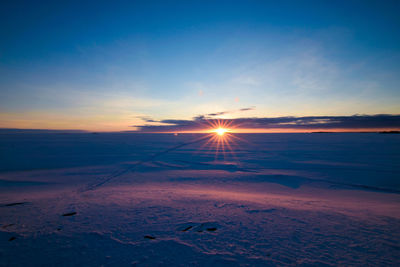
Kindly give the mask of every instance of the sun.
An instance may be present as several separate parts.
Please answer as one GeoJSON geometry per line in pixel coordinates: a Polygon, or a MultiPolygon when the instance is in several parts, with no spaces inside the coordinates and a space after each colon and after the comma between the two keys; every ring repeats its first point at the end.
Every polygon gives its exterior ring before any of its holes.
{"type": "Polygon", "coordinates": [[[219,127],[220,128],[215,129],[214,132],[220,136],[223,136],[227,131],[228,133],[228,129],[219,127]]]}
{"type": "Polygon", "coordinates": [[[218,138],[222,138],[223,137],[225,139],[233,133],[233,129],[229,126],[231,126],[231,123],[226,121],[216,120],[212,120],[214,121],[210,121],[207,123],[211,126],[207,131],[207,132],[212,134],[216,137],[218,138]]]}

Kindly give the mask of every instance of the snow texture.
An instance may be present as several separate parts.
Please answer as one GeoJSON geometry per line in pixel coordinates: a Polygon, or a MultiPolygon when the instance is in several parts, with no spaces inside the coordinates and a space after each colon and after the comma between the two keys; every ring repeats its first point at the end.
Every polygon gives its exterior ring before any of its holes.
{"type": "Polygon", "coordinates": [[[242,134],[231,140],[224,152],[201,135],[143,134],[121,133],[0,133],[0,266],[238,266],[400,266],[400,136],[368,133],[280,134],[242,134]]]}

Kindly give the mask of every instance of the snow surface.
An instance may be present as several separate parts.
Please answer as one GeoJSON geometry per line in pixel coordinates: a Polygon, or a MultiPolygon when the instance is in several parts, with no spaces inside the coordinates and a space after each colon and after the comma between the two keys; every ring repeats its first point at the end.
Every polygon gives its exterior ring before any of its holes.
{"type": "Polygon", "coordinates": [[[0,266],[7,266],[136,266],[295,266],[334,266],[339,265],[400,266],[400,135],[326,133],[316,134],[242,134],[233,139],[225,154],[201,135],[183,134],[177,136],[164,134],[101,133],[0,133],[0,266]]]}

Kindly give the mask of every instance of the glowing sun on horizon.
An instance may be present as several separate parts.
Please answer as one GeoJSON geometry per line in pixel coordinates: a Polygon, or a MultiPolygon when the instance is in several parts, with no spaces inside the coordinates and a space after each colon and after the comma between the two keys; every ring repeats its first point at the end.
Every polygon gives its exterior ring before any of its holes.
{"type": "Polygon", "coordinates": [[[229,131],[229,130],[225,128],[220,127],[216,129],[212,132],[215,132],[217,135],[222,136],[227,132],[229,131]]]}

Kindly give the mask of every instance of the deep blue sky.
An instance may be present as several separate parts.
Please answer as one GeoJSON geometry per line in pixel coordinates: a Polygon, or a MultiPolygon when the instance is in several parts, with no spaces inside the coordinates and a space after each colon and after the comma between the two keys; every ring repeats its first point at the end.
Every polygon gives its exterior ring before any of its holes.
{"type": "Polygon", "coordinates": [[[189,119],[195,116],[224,111],[222,118],[368,114],[387,113],[400,114],[400,1],[149,1],[111,2],[55,1],[2,1],[0,8],[0,127],[112,130],[127,130],[129,126],[143,123],[141,118],[162,119],[189,119]],[[254,107],[247,111],[236,111],[248,107],[254,107]]]}

